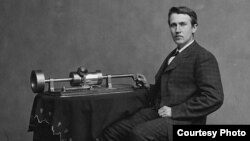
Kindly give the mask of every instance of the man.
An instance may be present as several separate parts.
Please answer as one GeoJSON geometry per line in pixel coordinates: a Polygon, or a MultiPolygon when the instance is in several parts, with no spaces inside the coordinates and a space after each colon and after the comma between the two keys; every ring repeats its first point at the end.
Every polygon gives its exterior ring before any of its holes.
{"type": "Polygon", "coordinates": [[[172,7],[169,12],[168,17],[168,22],[172,37],[177,46],[166,58],[155,77],[155,85],[148,85],[145,79],[143,76],[139,76],[146,86],[150,88],[149,90],[154,102],[152,107],[144,108],[139,111],[130,117],[116,123],[105,130],[102,136],[99,140],[110,141],[158,141],[162,140],[163,141],[172,140],[172,125],[177,124],[205,124],[207,115],[217,110],[223,104],[223,92],[218,64],[215,57],[208,51],[199,45],[194,39],[194,34],[196,31],[198,26],[196,13],[192,10],[186,7],[172,7]]]}

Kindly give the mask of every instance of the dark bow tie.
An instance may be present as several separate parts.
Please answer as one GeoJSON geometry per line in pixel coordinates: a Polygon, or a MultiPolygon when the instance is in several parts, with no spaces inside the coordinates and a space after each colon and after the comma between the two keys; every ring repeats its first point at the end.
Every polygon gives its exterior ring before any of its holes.
{"type": "Polygon", "coordinates": [[[176,56],[180,53],[178,52],[180,51],[176,50],[175,51],[171,56],[171,57],[176,56]]]}

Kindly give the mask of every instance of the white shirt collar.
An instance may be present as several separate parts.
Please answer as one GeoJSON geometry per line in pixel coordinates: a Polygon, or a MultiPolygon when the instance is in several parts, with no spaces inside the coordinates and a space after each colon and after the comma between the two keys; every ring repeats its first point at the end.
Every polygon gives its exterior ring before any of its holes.
{"type": "Polygon", "coordinates": [[[194,40],[193,40],[187,44],[179,50],[177,47],[177,50],[179,53],[181,52],[194,42],[194,40]]]}

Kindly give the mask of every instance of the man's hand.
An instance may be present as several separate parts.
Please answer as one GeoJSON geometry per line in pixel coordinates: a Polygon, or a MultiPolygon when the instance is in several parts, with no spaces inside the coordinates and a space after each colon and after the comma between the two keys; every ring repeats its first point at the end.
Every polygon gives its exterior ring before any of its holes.
{"type": "Polygon", "coordinates": [[[136,76],[136,80],[137,86],[141,87],[145,86],[143,87],[149,88],[150,87],[147,81],[145,76],[141,74],[137,74],[136,76]]]}
{"type": "Polygon", "coordinates": [[[171,117],[172,116],[172,112],[171,107],[166,106],[162,106],[164,107],[161,107],[158,111],[159,116],[162,117],[171,117]]]}

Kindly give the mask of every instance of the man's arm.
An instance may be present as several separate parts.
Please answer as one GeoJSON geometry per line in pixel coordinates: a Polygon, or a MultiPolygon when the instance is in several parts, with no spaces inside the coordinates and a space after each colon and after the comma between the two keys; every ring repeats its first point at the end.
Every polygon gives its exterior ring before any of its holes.
{"type": "Polygon", "coordinates": [[[215,111],[222,105],[224,96],[223,94],[223,90],[221,82],[220,74],[218,64],[216,59],[212,54],[208,53],[204,53],[199,55],[197,61],[195,65],[195,72],[194,76],[195,78],[195,82],[198,88],[198,93],[197,93],[186,101],[184,103],[171,107],[172,114],[171,114],[173,119],[188,119],[200,117],[205,116],[215,111]]]}

